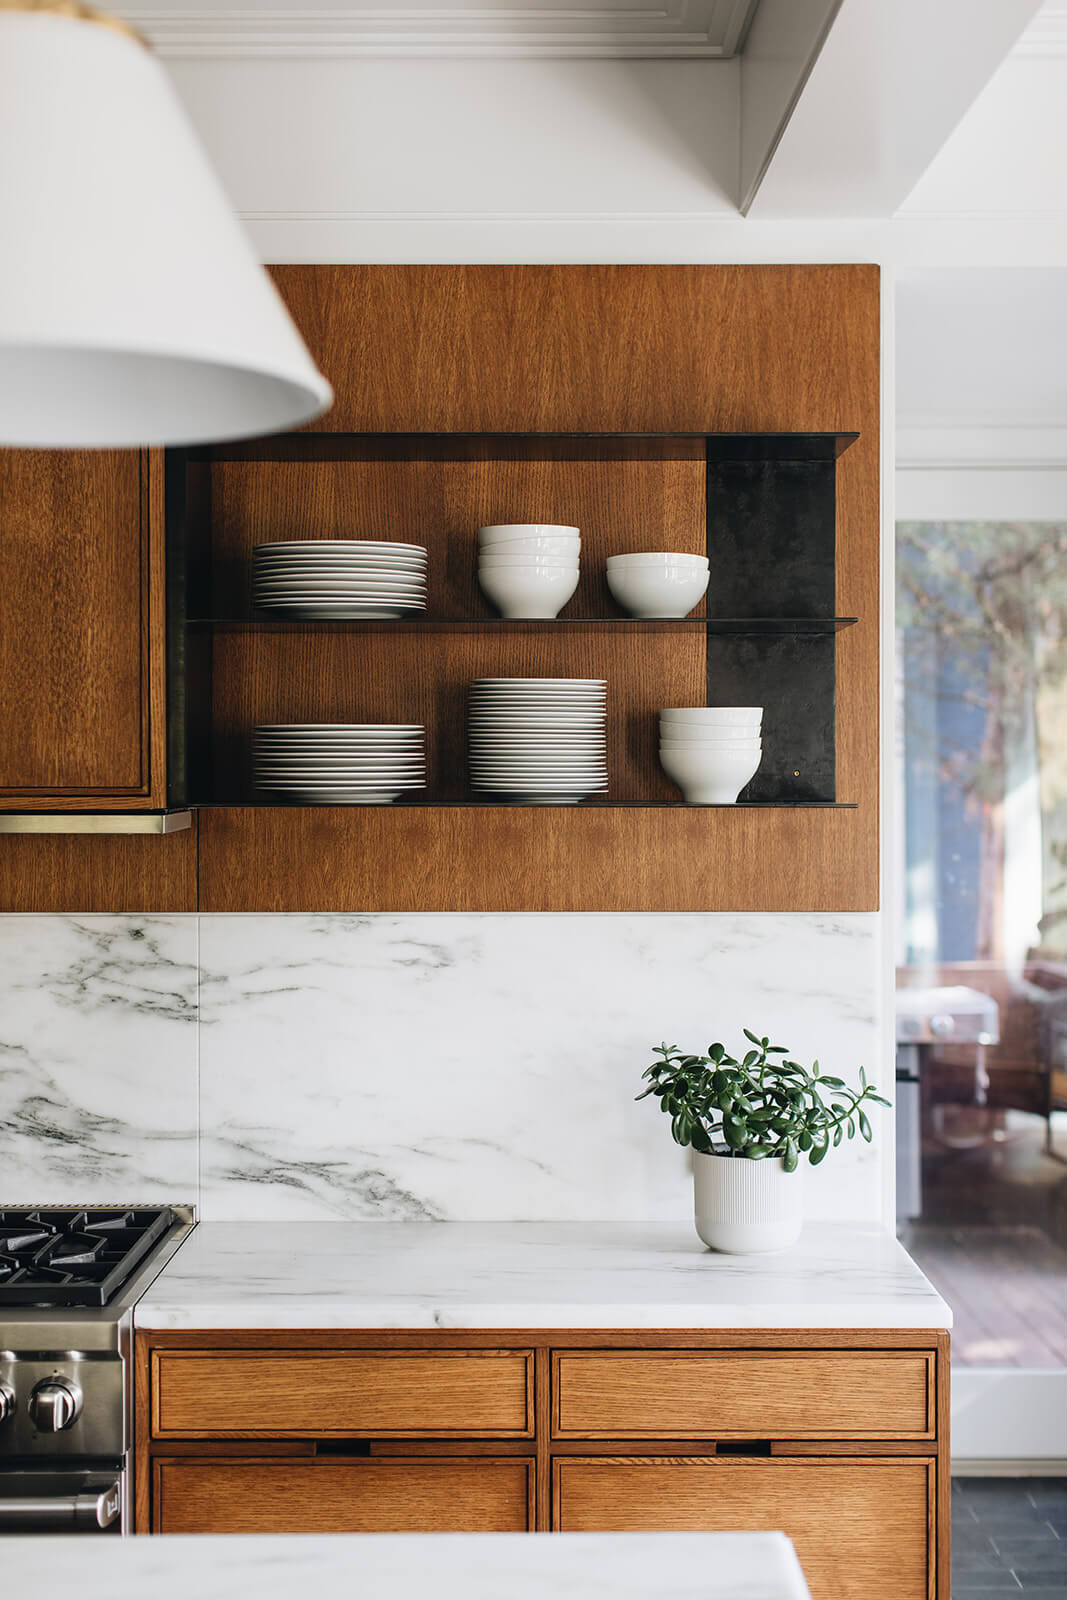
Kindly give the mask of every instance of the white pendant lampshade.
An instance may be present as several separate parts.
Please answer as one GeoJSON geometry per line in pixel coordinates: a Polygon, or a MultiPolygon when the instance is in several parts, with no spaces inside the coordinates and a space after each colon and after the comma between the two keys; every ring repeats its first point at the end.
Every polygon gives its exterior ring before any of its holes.
{"type": "Polygon", "coordinates": [[[0,0],[0,446],[113,447],[196,443],[265,434],[296,426],[325,411],[332,397],[270,280],[257,261],[160,64],[137,36],[64,0],[25,10],[16,0],[0,0]]]}

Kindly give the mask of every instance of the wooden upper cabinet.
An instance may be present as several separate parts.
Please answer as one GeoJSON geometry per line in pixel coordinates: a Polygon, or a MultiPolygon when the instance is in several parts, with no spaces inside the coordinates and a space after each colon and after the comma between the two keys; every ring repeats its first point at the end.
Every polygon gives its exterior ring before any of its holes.
{"type": "Polygon", "coordinates": [[[163,549],[161,508],[162,474],[143,452],[52,452],[0,451],[0,810],[147,810],[164,804],[163,607],[163,549]]]}

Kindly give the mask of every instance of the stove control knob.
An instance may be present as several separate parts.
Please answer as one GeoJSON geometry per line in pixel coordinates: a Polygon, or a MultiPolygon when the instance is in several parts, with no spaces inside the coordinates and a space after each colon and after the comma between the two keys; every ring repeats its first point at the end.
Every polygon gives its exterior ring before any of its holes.
{"type": "Polygon", "coordinates": [[[15,1412],[16,1406],[16,1398],[12,1389],[4,1384],[0,1383],[0,1424],[9,1420],[15,1412]]]}
{"type": "Polygon", "coordinates": [[[38,1383],[31,1393],[28,1406],[30,1415],[38,1431],[42,1433],[57,1433],[71,1427],[80,1413],[82,1405],[82,1393],[72,1378],[53,1378],[38,1383]]]}

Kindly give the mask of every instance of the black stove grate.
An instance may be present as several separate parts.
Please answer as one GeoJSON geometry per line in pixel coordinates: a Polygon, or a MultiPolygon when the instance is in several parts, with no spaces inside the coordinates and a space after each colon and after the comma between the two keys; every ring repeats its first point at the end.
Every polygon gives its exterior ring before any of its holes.
{"type": "Polygon", "coordinates": [[[6,1209],[0,1210],[0,1306],[105,1306],[176,1219],[169,1208],[133,1209],[6,1209]]]}

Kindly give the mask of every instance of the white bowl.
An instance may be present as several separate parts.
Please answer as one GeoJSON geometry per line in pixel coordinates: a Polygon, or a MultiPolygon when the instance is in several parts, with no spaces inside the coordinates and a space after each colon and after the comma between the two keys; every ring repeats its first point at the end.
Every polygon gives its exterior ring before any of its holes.
{"type": "Polygon", "coordinates": [[[550,557],[568,556],[577,557],[580,551],[582,542],[578,536],[533,536],[506,541],[481,543],[478,548],[479,557],[483,560],[511,552],[550,557]]]}
{"type": "Polygon", "coordinates": [[[660,758],[662,768],[679,787],[688,803],[713,805],[734,803],[741,791],[758,770],[761,758],[760,750],[721,752],[665,751],[661,749],[660,758]]]}
{"type": "Polygon", "coordinates": [[[763,707],[696,707],[692,708],[665,708],[660,711],[661,724],[667,722],[709,726],[724,725],[758,726],[762,721],[763,707]]]}
{"type": "Polygon", "coordinates": [[[707,570],[680,567],[636,568],[609,568],[607,575],[608,587],[617,603],[633,616],[643,618],[666,617],[683,617],[691,611],[707,590],[709,578],[707,570]]]}
{"type": "Polygon", "coordinates": [[[709,743],[714,744],[738,740],[758,742],[761,738],[761,728],[758,724],[750,726],[734,725],[723,725],[719,727],[705,727],[698,725],[660,722],[659,737],[663,741],[698,746],[709,743]]]}
{"type": "Polygon", "coordinates": [[[543,537],[560,537],[579,538],[580,528],[567,525],[539,524],[504,524],[483,526],[478,529],[477,536],[480,545],[500,544],[515,540],[543,537]]]}
{"type": "Polygon", "coordinates": [[[541,568],[562,568],[577,569],[579,561],[577,552],[566,554],[553,554],[518,550],[511,547],[504,547],[498,550],[490,549],[479,554],[479,570],[490,568],[522,566],[531,566],[541,568]]]}
{"type": "Polygon", "coordinates": [[[675,751],[697,755],[722,752],[729,753],[738,751],[755,750],[762,750],[762,742],[758,735],[753,737],[730,740],[690,742],[677,741],[661,737],[659,746],[661,750],[675,751]]]}
{"type": "Polygon", "coordinates": [[[697,567],[703,570],[709,570],[709,559],[705,556],[692,554],[669,552],[644,552],[629,554],[617,554],[608,557],[606,564],[609,571],[622,567],[645,567],[656,569],[664,566],[697,567]]]}
{"type": "Polygon", "coordinates": [[[553,619],[574,594],[578,586],[579,575],[577,567],[552,571],[524,566],[480,570],[479,580],[482,590],[499,609],[503,617],[514,619],[526,618],[553,619]]]}

